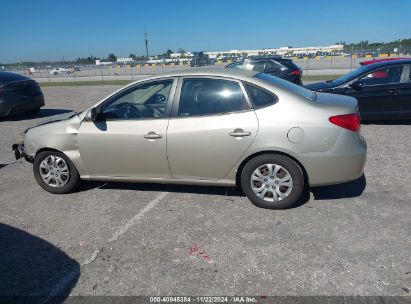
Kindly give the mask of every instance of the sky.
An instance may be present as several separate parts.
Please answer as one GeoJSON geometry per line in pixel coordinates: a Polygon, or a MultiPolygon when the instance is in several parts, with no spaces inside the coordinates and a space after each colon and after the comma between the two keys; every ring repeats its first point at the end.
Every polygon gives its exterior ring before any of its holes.
{"type": "Polygon", "coordinates": [[[386,42],[398,39],[411,38],[411,0],[386,1],[366,0],[322,1],[252,0],[123,0],[112,1],[82,0],[21,0],[15,1],[1,0],[0,29],[0,62],[7,63],[24,61],[61,60],[70,60],[91,55],[105,58],[110,52],[119,57],[127,57],[131,53],[138,55],[145,55],[144,36],[144,24],[147,29],[150,54],[164,53],[168,49],[175,51],[180,48],[190,51],[208,51],[272,48],[284,46],[291,46],[295,47],[331,45],[339,41],[354,42],[365,40],[376,42],[386,42]]]}

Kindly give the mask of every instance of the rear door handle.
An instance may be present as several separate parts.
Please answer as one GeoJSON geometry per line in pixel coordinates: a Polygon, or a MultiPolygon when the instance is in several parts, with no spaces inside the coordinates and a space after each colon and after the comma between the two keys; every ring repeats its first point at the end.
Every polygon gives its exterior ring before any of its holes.
{"type": "Polygon", "coordinates": [[[251,132],[244,131],[243,129],[235,129],[234,131],[229,133],[230,136],[237,137],[241,137],[250,136],[251,134],[251,132]]]}
{"type": "Polygon", "coordinates": [[[160,134],[158,134],[154,132],[151,132],[147,133],[145,136],[144,134],[144,138],[149,139],[157,139],[162,138],[162,135],[160,134]]]}
{"type": "Polygon", "coordinates": [[[398,94],[399,92],[399,90],[389,90],[388,93],[393,94],[398,94]]]}

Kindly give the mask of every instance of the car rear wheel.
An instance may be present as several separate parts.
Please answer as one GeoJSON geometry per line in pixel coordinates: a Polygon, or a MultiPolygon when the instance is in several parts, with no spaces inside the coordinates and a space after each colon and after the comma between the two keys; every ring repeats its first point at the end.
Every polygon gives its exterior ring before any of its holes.
{"type": "Polygon", "coordinates": [[[63,194],[71,192],[78,186],[80,179],[78,172],[71,160],[63,153],[55,151],[44,151],[37,154],[34,160],[33,167],[34,175],[36,180],[41,187],[47,191],[56,194],[63,194]]]}
{"type": "Polygon", "coordinates": [[[304,187],[304,177],[301,168],[292,160],[285,156],[277,154],[264,154],[251,159],[245,166],[241,175],[241,185],[244,192],[253,204],[259,207],[270,209],[286,209],[297,203],[303,193],[304,187]]]}

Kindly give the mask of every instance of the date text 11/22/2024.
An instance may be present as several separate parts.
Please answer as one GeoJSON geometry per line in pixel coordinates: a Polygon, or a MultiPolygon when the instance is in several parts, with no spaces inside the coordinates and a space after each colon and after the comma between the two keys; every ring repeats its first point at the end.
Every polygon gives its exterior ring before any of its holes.
{"type": "Polygon", "coordinates": [[[194,296],[195,297],[187,296],[165,296],[163,297],[160,296],[156,297],[150,297],[150,303],[191,303],[189,302],[198,303],[257,303],[257,297],[239,296],[194,296]]]}

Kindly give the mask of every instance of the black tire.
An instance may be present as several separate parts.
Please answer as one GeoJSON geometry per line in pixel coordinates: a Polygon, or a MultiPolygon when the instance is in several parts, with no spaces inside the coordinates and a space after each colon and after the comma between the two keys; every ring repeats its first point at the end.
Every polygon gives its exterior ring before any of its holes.
{"type": "Polygon", "coordinates": [[[45,190],[51,193],[56,194],[64,194],[69,193],[76,189],[80,182],[80,177],[78,172],[76,168],[70,159],[63,153],[55,151],[44,151],[37,154],[34,160],[33,165],[33,170],[35,178],[38,184],[45,190]],[[60,187],[54,187],[47,184],[43,179],[40,174],[40,165],[42,161],[46,159],[50,155],[56,156],[62,158],[66,163],[69,170],[69,176],[68,180],[66,184],[60,187]]]}
{"type": "Polygon", "coordinates": [[[269,209],[285,209],[289,208],[298,202],[304,190],[305,182],[302,170],[296,162],[285,156],[277,154],[263,154],[248,161],[244,167],[241,174],[241,186],[244,193],[253,204],[259,207],[269,209]],[[291,192],[284,199],[271,202],[265,200],[257,196],[252,189],[251,184],[251,178],[254,171],[261,166],[266,164],[276,164],[281,166],[288,171],[292,179],[292,185],[291,192]]]}

